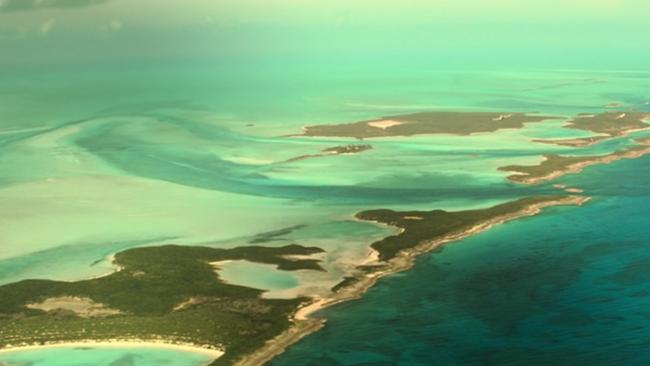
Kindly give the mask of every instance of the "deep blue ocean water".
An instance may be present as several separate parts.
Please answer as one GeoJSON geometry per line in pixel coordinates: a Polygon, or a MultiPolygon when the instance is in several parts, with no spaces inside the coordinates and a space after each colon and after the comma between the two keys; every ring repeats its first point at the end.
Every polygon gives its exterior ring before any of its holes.
{"type": "Polygon", "coordinates": [[[546,214],[509,223],[420,257],[412,270],[383,279],[359,301],[350,302],[323,311],[321,315],[329,319],[325,328],[305,339],[272,362],[272,366],[319,365],[641,365],[650,364],[650,177],[650,157],[587,169],[583,174],[564,178],[561,182],[584,188],[594,199],[583,207],[552,208],[546,214]]]}

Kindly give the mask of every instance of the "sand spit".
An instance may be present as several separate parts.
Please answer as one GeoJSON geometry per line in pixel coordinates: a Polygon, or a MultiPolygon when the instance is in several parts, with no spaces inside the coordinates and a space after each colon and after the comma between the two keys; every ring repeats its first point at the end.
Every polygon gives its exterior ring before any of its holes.
{"type": "Polygon", "coordinates": [[[505,170],[513,174],[507,178],[514,182],[530,185],[536,184],[553,180],[559,177],[569,174],[577,174],[581,172],[587,167],[600,164],[608,164],[619,160],[628,159],[634,159],[639,158],[650,153],[650,145],[646,141],[643,146],[635,148],[624,150],[603,156],[596,156],[590,159],[567,165],[556,170],[551,171],[547,173],[539,175],[532,175],[514,170],[505,170]]]}

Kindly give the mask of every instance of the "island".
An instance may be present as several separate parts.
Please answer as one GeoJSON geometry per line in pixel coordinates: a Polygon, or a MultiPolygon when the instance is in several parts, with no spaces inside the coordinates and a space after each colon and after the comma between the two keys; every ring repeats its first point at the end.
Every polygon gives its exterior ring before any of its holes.
{"type": "Polygon", "coordinates": [[[403,212],[384,209],[359,212],[356,219],[399,228],[400,232],[373,243],[367,260],[356,268],[355,272],[333,288],[330,296],[312,299],[310,303],[301,305],[293,317],[293,326],[258,350],[237,363],[238,366],[257,366],[265,363],[305,336],[320,329],[325,324],[325,319],[313,317],[313,314],[324,308],[343,302],[359,298],[382,277],[409,269],[413,264],[416,257],[446,244],[484,231],[496,225],[520,218],[538,214],[545,208],[555,206],[579,206],[589,201],[590,197],[572,195],[548,196],[530,197],[507,202],[490,208],[452,212],[440,210],[428,211],[407,211],[403,212]]]}
{"type": "MultiPolygon", "coordinates": [[[[519,218],[536,214],[546,207],[564,205],[581,205],[590,198],[581,196],[540,196],[520,199],[488,208],[451,212],[441,210],[400,212],[386,209],[358,212],[357,219],[400,228],[400,233],[372,243],[368,259],[326,297],[283,299],[268,299],[261,296],[265,291],[226,283],[219,278],[217,263],[226,260],[243,260],[276,265],[279,270],[324,270],[317,259],[310,259],[311,255],[322,253],[322,249],[294,244],[281,247],[248,246],[229,249],[173,245],[130,249],[114,255],[115,272],[102,277],[72,282],[45,280],[28,280],[0,286],[0,350],[24,347],[81,344],[85,342],[130,342],[176,346],[183,345],[212,352],[216,358],[211,365],[262,365],[301,338],[321,328],[326,320],[310,316],[324,307],[359,297],[381,277],[410,268],[416,256],[444,244],[484,231],[495,225],[519,218]]],[[[263,242],[272,240],[278,232],[270,232],[255,239],[263,242]]]]}
{"type": "Polygon", "coordinates": [[[222,281],[212,263],[227,260],[245,260],[276,265],[280,270],[323,270],[318,261],[301,257],[323,252],[320,248],[292,245],[276,248],[252,246],[223,249],[170,245],[158,247],[145,247],[128,250],[115,255],[114,262],[119,270],[107,276],[76,282],[65,282],[45,280],[31,280],[0,286],[0,348],[82,342],[80,341],[155,343],[190,346],[224,353],[212,365],[232,365],[236,360],[262,346],[265,342],[289,328],[292,317],[298,307],[309,300],[305,298],[287,299],[266,299],[261,297],[262,290],[233,285],[222,281]]]}
{"type": "Polygon", "coordinates": [[[563,156],[555,154],[548,154],[544,155],[543,159],[538,165],[513,165],[501,167],[498,170],[514,173],[507,177],[510,181],[525,184],[535,184],[552,180],[567,174],[575,174],[580,172],[586,167],[598,164],[606,164],[623,159],[631,159],[638,158],[645,155],[650,154],[650,139],[638,139],[634,141],[638,144],[627,148],[604,155],[590,156],[563,156]]]}
{"type": "Polygon", "coordinates": [[[353,144],[348,145],[344,145],[327,148],[323,149],[320,153],[314,154],[303,155],[292,158],[284,161],[284,163],[297,161],[312,158],[325,157],[330,156],[343,155],[347,155],[360,153],[374,148],[370,145],[366,144],[357,145],[353,144]]]}
{"type": "Polygon", "coordinates": [[[381,261],[389,261],[407,251],[422,245],[429,246],[436,242],[454,240],[459,236],[463,237],[483,230],[497,223],[505,222],[512,219],[537,213],[543,207],[560,204],[581,204],[584,198],[577,196],[542,196],[521,199],[484,209],[450,212],[442,210],[424,211],[404,211],[400,212],[386,209],[360,212],[356,218],[363,220],[377,222],[399,228],[401,232],[396,235],[387,237],[372,244],[372,248],[377,251],[381,261]]]}
{"type": "Polygon", "coordinates": [[[592,145],[607,139],[623,136],[633,132],[650,129],[650,125],[646,123],[650,118],[650,114],[646,112],[630,112],[610,111],[598,114],[580,114],[573,119],[569,120],[565,128],[574,129],[592,132],[599,135],[580,138],[564,139],[535,139],[534,142],[554,144],[563,146],[578,147],[582,147],[592,145]]]}
{"type": "Polygon", "coordinates": [[[443,134],[466,135],[483,132],[492,132],[503,129],[522,128],[525,123],[546,121],[557,117],[537,115],[522,113],[498,112],[450,112],[434,111],[382,117],[378,119],[351,123],[327,125],[316,125],[304,127],[303,133],[297,136],[348,137],[359,139],[398,136],[409,136],[425,134],[443,134]]]}

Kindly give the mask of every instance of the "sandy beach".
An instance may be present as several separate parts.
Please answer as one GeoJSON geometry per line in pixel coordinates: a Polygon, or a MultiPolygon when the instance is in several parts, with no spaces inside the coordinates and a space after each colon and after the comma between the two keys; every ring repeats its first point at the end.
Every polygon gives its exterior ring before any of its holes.
{"type": "Polygon", "coordinates": [[[38,350],[46,348],[130,348],[155,348],[180,351],[181,352],[189,352],[202,354],[207,356],[214,360],[222,356],[224,351],[205,346],[200,346],[191,344],[177,343],[170,343],[162,341],[152,340],[147,341],[143,340],[120,340],[119,339],[104,341],[86,341],[64,342],[54,342],[41,345],[24,345],[10,346],[0,349],[0,355],[8,353],[38,350]]]}
{"type": "Polygon", "coordinates": [[[284,352],[286,348],[308,335],[322,328],[326,320],[312,317],[313,314],[323,309],[342,302],[358,299],[381,278],[392,274],[410,269],[418,256],[431,251],[445,244],[463,239],[487,230],[496,225],[502,224],[519,218],[537,215],[546,207],[566,205],[582,205],[589,201],[591,197],[577,196],[569,196],[560,199],[531,205],[513,214],[494,217],[479,224],[462,231],[424,242],[411,249],[402,251],[394,258],[388,261],[379,261],[375,251],[371,251],[364,265],[376,265],[379,269],[373,272],[360,274],[352,284],[339,290],[329,297],[323,298],[314,298],[313,301],[297,310],[293,317],[294,325],[289,329],[274,339],[270,341],[262,348],[236,363],[237,366],[256,366],[266,363],[276,356],[284,352]]]}

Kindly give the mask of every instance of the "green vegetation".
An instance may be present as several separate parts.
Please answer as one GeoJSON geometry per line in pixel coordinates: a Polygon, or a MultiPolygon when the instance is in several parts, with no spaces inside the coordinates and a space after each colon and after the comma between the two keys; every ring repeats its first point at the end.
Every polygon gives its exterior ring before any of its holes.
{"type": "Polygon", "coordinates": [[[500,167],[498,170],[516,173],[508,177],[509,180],[520,183],[533,184],[552,179],[570,172],[578,172],[588,166],[603,163],[607,163],[626,158],[630,159],[639,157],[644,155],[650,153],[649,141],[645,140],[635,140],[639,145],[626,148],[606,155],[588,156],[562,156],[554,154],[545,155],[543,161],[536,165],[515,165],[500,167]]]}
{"type": "Polygon", "coordinates": [[[536,204],[550,203],[569,197],[565,196],[542,196],[526,198],[502,204],[490,208],[453,212],[448,212],[443,210],[425,211],[396,211],[384,209],[367,211],[357,214],[357,219],[375,221],[400,228],[404,230],[399,234],[382,239],[372,244],[373,248],[378,251],[381,260],[389,260],[395,257],[400,251],[413,248],[424,242],[431,241],[462,232],[494,218],[513,215],[536,204]]]}
{"type": "Polygon", "coordinates": [[[357,139],[393,136],[409,136],[421,134],[447,134],[466,135],[481,132],[492,132],[502,129],[523,127],[526,122],[538,122],[553,118],[548,116],[535,116],[522,113],[469,112],[423,112],[418,113],[383,117],[379,119],[370,121],[362,121],[354,123],[331,125],[319,125],[306,127],[303,135],[310,136],[352,137],[357,139]],[[380,124],[385,122],[385,127],[376,127],[380,124]]]}
{"type": "Polygon", "coordinates": [[[323,149],[320,153],[316,154],[311,154],[298,156],[287,160],[284,162],[290,162],[302,160],[312,158],[323,157],[335,155],[350,154],[355,154],[372,149],[373,147],[370,145],[364,144],[366,145],[344,145],[323,149]]]}
{"type": "Polygon", "coordinates": [[[579,147],[589,146],[614,137],[622,136],[630,132],[637,130],[650,128],[650,125],[644,122],[650,119],[650,114],[641,112],[628,112],[612,111],[595,115],[585,114],[581,114],[569,121],[565,128],[576,129],[598,133],[602,135],[579,138],[567,139],[537,139],[532,141],[536,142],[554,144],[562,146],[579,147]]]}
{"type": "Polygon", "coordinates": [[[644,121],[650,119],[650,114],[641,112],[628,112],[612,111],[594,115],[586,115],[588,114],[579,115],[575,118],[569,121],[567,128],[584,130],[611,136],[620,136],[630,131],[641,129],[650,128],[644,121]]]}
{"type": "Polygon", "coordinates": [[[510,175],[508,179],[515,182],[526,183],[534,183],[539,180],[544,180],[548,178],[552,175],[569,169],[577,164],[583,164],[598,158],[602,158],[604,156],[562,156],[555,154],[544,155],[544,160],[537,165],[532,165],[528,166],[524,165],[515,165],[500,167],[500,171],[512,172],[517,174],[510,175]]]}
{"type": "Polygon", "coordinates": [[[364,144],[362,145],[345,145],[328,148],[322,150],[322,152],[329,154],[350,154],[357,153],[372,149],[372,145],[364,144]]]}
{"type": "Polygon", "coordinates": [[[132,249],[116,255],[115,262],[122,270],[105,277],[77,282],[64,282],[44,280],[28,280],[0,287],[0,348],[12,344],[83,340],[131,339],[156,339],[226,348],[225,354],[212,365],[229,365],[243,355],[253,351],[291,326],[290,317],[306,299],[277,300],[261,298],[262,290],[227,284],[220,280],[211,262],[227,260],[246,260],[277,265],[280,269],[289,270],[309,269],[322,270],[317,260],[307,259],[287,259],[294,255],[307,255],[323,252],[318,248],[309,248],[296,245],[274,248],[252,246],[224,249],[170,245],[132,249]],[[86,298],[112,309],[119,310],[121,314],[91,318],[83,318],[70,311],[45,311],[27,308],[26,305],[62,296],[86,298]]]}
{"type": "Polygon", "coordinates": [[[360,279],[359,278],[358,276],[345,276],[343,280],[331,288],[332,293],[333,292],[337,292],[342,289],[358,283],[360,279]]]}

